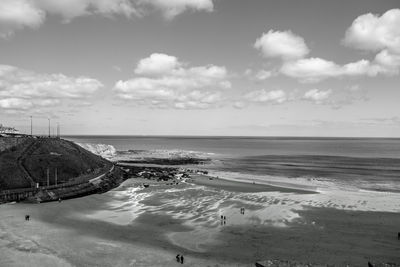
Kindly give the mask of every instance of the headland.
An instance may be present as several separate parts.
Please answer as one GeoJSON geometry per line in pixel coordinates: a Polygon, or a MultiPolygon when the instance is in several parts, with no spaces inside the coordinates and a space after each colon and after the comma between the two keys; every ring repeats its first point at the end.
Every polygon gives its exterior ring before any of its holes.
{"type": "Polygon", "coordinates": [[[119,168],[115,168],[113,163],[103,158],[88,151],[74,143],[60,138],[40,137],[22,135],[16,136],[0,137],[0,202],[21,201],[41,202],[58,200],[82,196],[94,193],[104,192],[116,186],[123,181],[124,177],[122,172],[119,168]]]}

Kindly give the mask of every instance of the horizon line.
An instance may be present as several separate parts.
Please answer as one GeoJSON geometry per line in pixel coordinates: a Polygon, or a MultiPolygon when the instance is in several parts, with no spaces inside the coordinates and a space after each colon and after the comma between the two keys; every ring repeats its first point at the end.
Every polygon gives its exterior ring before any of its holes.
{"type": "Polygon", "coordinates": [[[366,136],[362,137],[358,136],[300,136],[286,135],[276,136],[270,135],[272,136],[264,135],[167,135],[150,135],[142,134],[144,135],[132,134],[66,134],[59,137],[145,137],[173,137],[196,138],[205,138],[209,137],[218,138],[285,138],[283,139],[290,138],[296,138],[313,139],[311,138],[320,139],[400,139],[400,137],[393,137],[371,136],[366,136]]]}

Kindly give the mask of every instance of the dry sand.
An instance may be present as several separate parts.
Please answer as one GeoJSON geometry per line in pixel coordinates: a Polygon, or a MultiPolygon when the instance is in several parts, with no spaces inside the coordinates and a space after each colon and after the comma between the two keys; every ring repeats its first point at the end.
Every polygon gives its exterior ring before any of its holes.
{"type": "Polygon", "coordinates": [[[10,204],[0,205],[0,266],[183,266],[174,260],[177,253],[185,255],[185,266],[254,266],[255,260],[282,259],[309,262],[356,266],[366,266],[367,261],[400,263],[400,241],[396,238],[400,228],[400,214],[395,212],[381,212],[348,210],[339,208],[311,207],[301,201],[306,198],[316,197],[320,194],[307,194],[291,190],[283,192],[273,187],[253,185],[204,178],[196,180],[197,185],[181,183],[175,186],[151,184],[149,188],[136,188],[143,180],[128,180],[118,188],[101,195],[94,195],[68,201],[39,204],[10,204]],[[223,213],[227,218],[226,224],[221,224],[220,217],[223,213]],[[23,220],[26,213],[31,215],[31,221],[23,220]],[[245,215],[240,214],[239,207],[245,207],[245,215]],[[291,197],[296,201],[290,202],[291,197]]]}

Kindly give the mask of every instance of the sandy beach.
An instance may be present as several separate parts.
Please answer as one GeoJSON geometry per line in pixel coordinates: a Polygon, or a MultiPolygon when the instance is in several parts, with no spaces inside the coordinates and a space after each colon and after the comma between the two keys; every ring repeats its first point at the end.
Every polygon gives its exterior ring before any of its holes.
{"type": "Polygon", "coordinates": [[[184,266],[254,266],[254,262],[270,259],[292,260],[305,263],[365,266],[367,261],[375,263],[400,263],[400,242],[397,238],[400,216],[398,212],[381,212],[364,209],[321,206],[313,205],[309,200],[321,195],[286,189],[277,190],[269,186],[246,184],[225,180],[194,177],[195,183],[182,183],[173,186],[155,182],[148,188],[139,187],[145,180],[129,179],[119,187],[104,194],[58,202],[39,204],[0,204],[0,266],[182,266],[175,261],[176,254],[183,254],[185,258],[184,266]],[[27,213],[31,216],[30,222],[23,219],[27,213]],[[225,222],[220,219],[220,215],[227,216],[225,222]],[[245,214],[240,213],[241,207],[245,208],[245,214]]]}
{"type": "Polygon", "coordinates": [[[252,0],[0,0],[0,267],[383,267],[400,267],[400,0],[252,0]]]}

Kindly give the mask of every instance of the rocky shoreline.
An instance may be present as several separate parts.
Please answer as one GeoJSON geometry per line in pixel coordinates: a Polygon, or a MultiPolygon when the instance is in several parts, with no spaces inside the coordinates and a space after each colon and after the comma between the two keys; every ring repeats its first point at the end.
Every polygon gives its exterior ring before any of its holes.
{"type": "Polygon", "coordinates": [[[206,159],[189,157],[185,157],[183,158],[148,158],[132,160],[122,160],[118,161],[118,163],[123,164],[145,164],[164,165],[202,165],[210,162],[212,160],[210,159],[206,159]]]}

